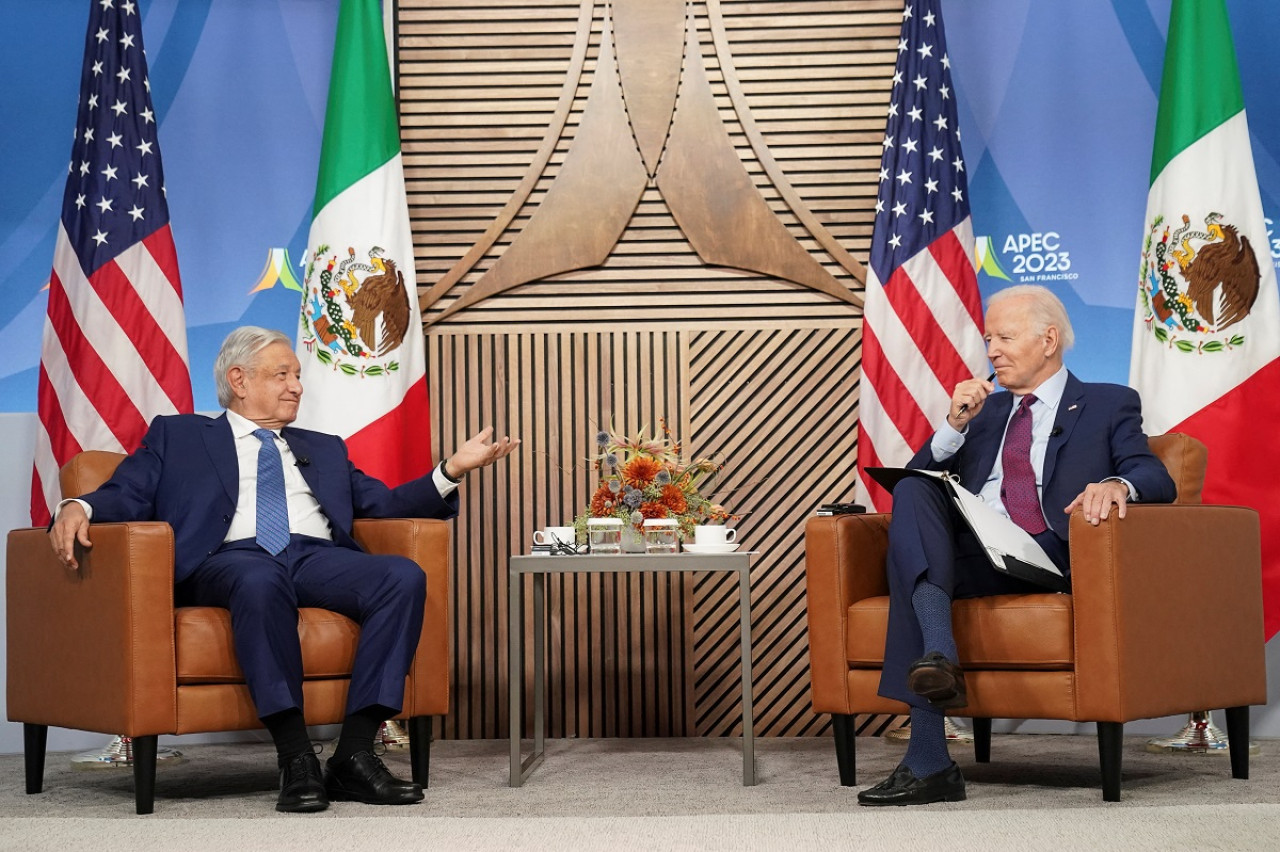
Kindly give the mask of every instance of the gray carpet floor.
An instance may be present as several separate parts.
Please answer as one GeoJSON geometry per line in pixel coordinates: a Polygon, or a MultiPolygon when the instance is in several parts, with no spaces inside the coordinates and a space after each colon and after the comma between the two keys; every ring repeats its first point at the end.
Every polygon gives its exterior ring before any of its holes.
{"type": "MultiPolygon", "coordinates": [[[[21,756],[0,756],[0,850],[139,849],[845,849],[849,848],[1048,849],[1274,849],[1280,842],[1280,742],[1261,740],[1248,780],[1232,780],[1226,755],[1149,754],[1141,737],[1126,739],[1122,802],[1101,802],[1096,741],[1092,736],[995,735],[990,764],[975,764],[969,747],[952,747],[969,783],[966,802],[901,809],[858,808],[855,789],[839,786],[830,739],[757,739],[757,787],[742,787],[738,740],[573,740],[548,742],[547,758],[522,788],[509,788],[505,741],[444,741],[433,744],[430,788],[423,804],[393,809],[338,802],[319,815],[282,815],[273,810],[277,786],[272,748],[261,744],[199,745],[183,748],[183,762],[161,766],[154,815],[138,818],[133,812],[132,777],[127,769],[74,769],[66,754],[49,754],[42,794],[25,795],[21,756]]],[[[858,785],[876,783],[901,759],[904,745],[877,739],[859,739],[858,785]]],[[[407,751],[393,750],[384,759],[397,774],[409,776],[407,751]]]]}

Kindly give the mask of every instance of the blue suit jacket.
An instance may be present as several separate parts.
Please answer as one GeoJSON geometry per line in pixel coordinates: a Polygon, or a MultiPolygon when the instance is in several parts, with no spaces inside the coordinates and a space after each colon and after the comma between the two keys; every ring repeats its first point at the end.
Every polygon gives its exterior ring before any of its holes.
{"type": "MultiPolygon", "coordinates": [[[[1068,539],[1069,517],[1062,510],[1089,484],[1117,475],[1134,485],[1142,503],[1169,503],[1176,498],[1176,488],[1163,463],[1152,454],[1142,427],[1140,397],[1134,389],[1114,384],[1084,383],[1069,373],[1054,425],[1055,434],[1049,438],[1042,475],[1042,502],[1048,524],[1062,540],[1068,539]]],[[[924,446],[907,466],[921,469],[946,470],[958,476],[962,487],[978,494],[997,462],[997,456],[1013,403],[1013,394],[1003,391],[990,396],[977,416],[970,422],[962,448],[944,463],[934,463],[930,443],[924,446]]]]}
{"type": "MultiPolygon", "coordinates": [[[[94,522],[162,520],[172,525],[175,539],[175,579],[179,582],[224,542],[234,514],[238,495],[239,470],[231,427],[225,415],[214,418],[197,415],[160,416],[153,420],[138,450],[125,459],[108,482],[83,498],[92,507],[94,522]]],[[[351,533],[354,518],[417,517],[448,519],[457,514],[458,498],[456,492],[442,499],[429,474],[393,489],[356,469],[349,459],[345,443],[336,436],[286,426],[281,433],[296,457],[307,462],[298,468],[329,521],[335,545],[360,550],[351,533]]]]}

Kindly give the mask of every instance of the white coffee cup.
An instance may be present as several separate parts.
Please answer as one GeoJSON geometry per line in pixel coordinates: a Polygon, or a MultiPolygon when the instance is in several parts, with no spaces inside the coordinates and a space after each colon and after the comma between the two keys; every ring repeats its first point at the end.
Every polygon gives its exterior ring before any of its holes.
{"type": "Polygon", "coordinates": [[[534,532],[533,536],[535,544],[542,545],[553,545],[560,543],[571,545],[576,545],[576,532],[573,526],[548,526],[534,532]]]}
{"type": "Polygon", "coordinates": [[[722,525],[705,524],[707,525],[699,525],[694,528],[695,545],[699,546],[708,545],[724,545],[735,542],[736,536],[736,529],[732,529],[722,525]]]}

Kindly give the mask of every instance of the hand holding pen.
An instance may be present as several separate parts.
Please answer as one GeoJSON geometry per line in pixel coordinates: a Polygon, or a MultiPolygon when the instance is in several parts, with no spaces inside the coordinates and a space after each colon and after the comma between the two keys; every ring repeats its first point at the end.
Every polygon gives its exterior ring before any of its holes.
{"type": "Polygon", "coordinates": [[[954,390],[947,419],[950,425],[958,431],[963,431],[969,422],[981,409],[988,395],[994,391],[996,374],[992,372],[985,380],[976,377],[959,383],[954,390]]]}

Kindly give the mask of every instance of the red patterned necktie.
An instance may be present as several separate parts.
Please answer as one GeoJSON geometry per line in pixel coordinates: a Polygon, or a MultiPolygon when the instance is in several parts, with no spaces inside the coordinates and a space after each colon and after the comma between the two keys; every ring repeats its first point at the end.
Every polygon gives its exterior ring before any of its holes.
{"type": "Polygon", "coordinates": [[[1036,487],[1035,473],[1031,464],[1030,453],[1032,434],[1031,406],[1036,400],[1035,395],[1029,394],[1023,397],[1007,428],[1002,455],[1003,475],[1001,489],[1001,497],[1011,519],[1028,533],[1037,534],[1047,529],[1036,487]]]}

